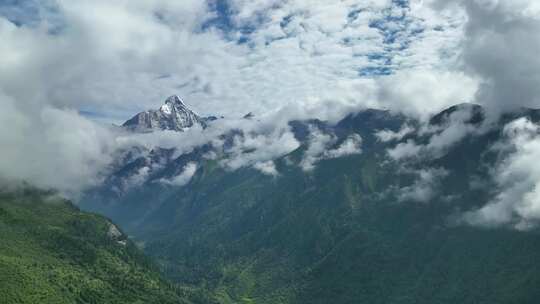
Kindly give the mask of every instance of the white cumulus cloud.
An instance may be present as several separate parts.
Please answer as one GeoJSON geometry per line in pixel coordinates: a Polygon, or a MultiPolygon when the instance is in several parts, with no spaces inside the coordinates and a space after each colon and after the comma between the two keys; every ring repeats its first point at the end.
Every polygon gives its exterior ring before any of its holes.
{"type": "Polygon", "coordinates": [[[198,165],[194,162],[190,162],[184,166],[181,173],[169,179],[161,179],[160,182],[164,184],[175,186],[183,186],[189,183],[189,182],[192,178],[196,172],[198,165]]]}
{"type": "Polygon", "coordinates": [[[468,212],[463,217],[464,221],[472,225],[491,227],[509,225],[519,229],[528,229],[537,226],[540,221],[540,167],[538,161],[540,154],[540,127],[527,119],[521,118],[510,123],[505,127],[504,133],[508,141],[507,145],[499,148],[511,151],[494,170],[493,175],[500,191],[493,201],[479,209],[468,212]]]}

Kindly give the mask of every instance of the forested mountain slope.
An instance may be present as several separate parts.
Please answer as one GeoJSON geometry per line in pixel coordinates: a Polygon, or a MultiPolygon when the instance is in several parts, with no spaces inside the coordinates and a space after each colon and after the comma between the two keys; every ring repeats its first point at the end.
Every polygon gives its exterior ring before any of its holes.
{"type": "Polygon", "coordinates": [[[507,125],[519,118],[535,124],[538,120],[538,111],[528,110],[503,116],[496,121],[486,122],[482,108],[472,105],[460,105],[448,109],[433,117],[427,125],[382,111],[370,110],[351,115],[333,125],[318,121],[291,123],[301,147],[274,160],[277,175],[269,175],[248,166],[232,171],[220,166],[220,159],[199,158],[196,150],[175,159],[171,166],[197,161],[197,170],[187,186],[168,187],[150,182],[134,189],[114,205],[110,215],[123,223],[136,238],[145,243],[145,251],[159,262],[170,279],[179,283],[209,289],[219,303],[534,303],[540,296],[540,236],[537,229],[517,230],[509,226],[480,227],[464,222],[464,215],[480,208],[497,197],[496,180],[493,171],[511,152],[496,147],[511,146],[507,125]],[[326,151],[337,151],[348,139],[358,135],[362,141],[361,151],[333,157],[327,152],[318,155],[313,167],[306,170],[305,165],[315,141],[323,133],[335,139],[326,151]],[[380,130],[388,130],[395,139],[385,140],[380,130]],[[413,131],[399,132],[407,127],[413,131]]]}
{"type": "Polygon", "coordinates": [[[116,226],[102,216],[83,212],[69,202],[50,193],[32,189],[21,189],[0,192],[0,303],[7,303],[139,303],[193,303],[186,298],[196,299],[198,295],[193,291],[176,287],[163,280],[155,267],[116,226]]]}

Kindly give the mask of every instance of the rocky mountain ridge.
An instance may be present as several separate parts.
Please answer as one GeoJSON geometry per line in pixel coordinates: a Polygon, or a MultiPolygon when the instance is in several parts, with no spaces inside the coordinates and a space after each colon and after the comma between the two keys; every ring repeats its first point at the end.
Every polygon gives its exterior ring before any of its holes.
{"type": "Polygon", "coordinates": [[[176,95],[172,95],[166,99],[163,105],[162,104],[158,110],[148,110],[137,114],[133,117],[125,122],[122,126],[129,130],[136,131],[170,130],[177,131],[184,131],[192,127],[197,126],[202,128],[206,127],[207,121],[212,119],[205,118],[200,116],[185,105],[181,98],[176,95]]]}

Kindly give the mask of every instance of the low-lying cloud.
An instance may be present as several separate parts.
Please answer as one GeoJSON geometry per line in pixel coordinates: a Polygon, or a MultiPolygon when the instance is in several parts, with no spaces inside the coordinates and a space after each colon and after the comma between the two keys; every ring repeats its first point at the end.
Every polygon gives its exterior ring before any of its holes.
{"type": "Polygon", "coordinates": [[[113,160],[115,147],[114,138],[108,129],[80,116],[77,112],[49,107],[34,109],[25,109],[33,113],[26,112],[16,107],[16,101],[6,96],[0,96],[2,107],[0,114],[0,120],[3,126],[0,131],[0,145],[2,149],[2,155],[0,159],[0,174],[4,179],[23,180],[30,182],[40,187],[60,189],[67,193],[76,193],[79,189],[95,185],[100,182],[100,173],[113,160]]]}
{"type": "MultiPolygon", "coordinates": [[[[456,110],[445,117],[441,124],[432,124],[428,122],[423,123],[417,134],[420,138],[412,138],[398,143],[387,151],[388,155],[394,160],[418,160],[423,161],[436,158],[444,155],[447,151],[466,137],[481,134],[487,130],[491,121],[485,120],[474,123],[470,123],[476,113],[474,109],[468,106],[459,106],[456,110]],[[427,137],[427,142],[423,139],[421,137],[427,137]]],[[[378,131],[375,136],[384,141],[389,141],[404,137],[409,131],[406,126],[396,134],[389,131],[378,131]]]]}
{"type": "Polygon", "coordinates": [[[477,210],[468,212],[463,216],[463,220],[470,225],[489,227],[506,226],[511,226],[517,229],[526,230],[537,226],[540,222],[540,168],[537,164],[540,156],[540,127],[525,118],[521,118],[510,123],[504,128],[504,133],[507,143],[496,148],[505,156],[492,174],[500,192],[496,196],[494,200],[477,210]]]}
{"type": "Polygon", "coordinates": [[[412,127],[407,124],[405,124],[396,132],[388,129],[380,130],[375,133],[375,135],[380,141],[385,142],[398,141],[402,140],[405,136],[410,134],[414,132],[415,128],[412,127]]]}
{"type": "Polygon", "coordinates": [[[309,137],[307,148],[304,152],[303,157],[299,165],[305,172],[313,171],[317,162],[326,159],[332,159],[362,153],[361,144],[362,144],[362,140],[361,136],[357,134],[353,134],[347,137],[338,147],[331,148],[336,144],[337,140],[336,136],[332,134],[326,134],[317,129],[312,128],[310,138],[309,137]]]}
{"type": "Polygon", "coordinates": [[[448,175],[448,171],[442,168],[429,168],[418,170],[413,172],[417,177],[413,184],[399,189],[397,196],[399,201],[410,201],[415,202],[428,203],[436,197],[441,189],[442,180],[448,175]]]}
{"type": "Polygon", "coordinates": [[[161,179],[160,182],[164,184],[175,186],[183,186],[189,183],[192,178],[195,174],[198,166],[195,162],[190,162],[183,167],[182,172],[176,176],[173,177],[169,179],[161,179]]]}

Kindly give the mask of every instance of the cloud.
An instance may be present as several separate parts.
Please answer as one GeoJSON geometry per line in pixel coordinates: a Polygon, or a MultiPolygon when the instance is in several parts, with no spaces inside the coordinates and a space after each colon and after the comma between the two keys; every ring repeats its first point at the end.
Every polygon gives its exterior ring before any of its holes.
{"type": "Polygon", "coordinates": [[[430,115],[439,111],[449,106],[456,104],[474,101],[474,97],[478,86],[477,80],[459,71],[444,71],[429,69],[415,69],[405,70],[379,80],[380,84],[377,91],[377,97],[381,105],[391,109],[395,109],[406,114],[426,118],[430,115]]]}
{"type": "MultiPolygon", "coordinates": [[[[251,111],[260,114],[295,103],[300,109],[316,107],[331,103],[338,112],[340,107],[390,106],[403,95],[391,89],[398,84],[407,93],[405,102],[415,102],[414,111],[422,111],[422,106],[448,103],[451,96],[465,99],[470,86],[468,80],[454,72],[444,72],[456,56],[464,19],[460,14],[440,13],[429,6],[416,3],[407,7],[391,1],[258,1],[227,1],[229,8],[226,12],[219,12],[205,1],[136,1],[50,1],[30,1],[32,9],[41,13],[21,18],[18,23],[10,19],[9,11],[0,16],[0,36],[4,42],[0,48],[0,63],[3,67],[0,84],[8,95],[25,102],[67,106],[108,117],[117,122],[137,111],[155,107],[166,96],[177,92],[198,112],[232,116],[251,111]],[[421,85],[427,80],[438,86],[437,90],[426,90],[421,85]],[[396,77],[382,77],[381,70],[390,72],[396,77]],[[421,88],[426,96],[411,98],[421,88]],[[216,18],[221,18],[227,26],[217,26],[216,18]],[[464,89],[456,91],[461,84],[464,89]]],[[[319,115],[333,115],[322,110],[319,115]]]]}
{"type": "Polygon", "coordinates": [[[362,138],[357,134],[353,134],[349,136],[337,147],[333,149],[328,149],[337,143],[337,138],[333,135],[324,133],[316,129],[312,128],[307,148],[300,163],[300,167],[307,172],[314,170],[316,163],[324,159],[329,159],[342,157],[362,153],[361,145],[362,143],[362,138]]]}
{"type": "Polygon", "coordinates": [[[172,178],[168,179],[160,179],[160,182],[164,184],[175,186],[183,186],[189,183],[189,182],[192,178],[196,172],[198,166],[195,162],[191,162],[187,164],[186,164],[180,174],[172,178]]]}
{"type": "MultiPolygon", "coordinates": [[[[418,131],[419,138],[413,139],[409,139],[405,142],[401,142],[392,147],[387,150],[388,155],[394,160],[418,160],[422,161],[439,157],[445,154],[448,150],[467,136],[483,134],[489,128],[491,121],[487,120],[482,121],[480,125],[471,123],[477,110],[472,106],[464,104],[457,106],[456,110],[446,116],[440,125],[424,121],[418,131]]],[[[391,133],[384,133],[378,135],[388,137],[396,135],[391,133]]]]}
{"type": "Polygon", "coordinates": [[[410,139],[406,141],[407,142],[397,144],[396,146],[392,148],[387,150],[388,155],[393,159],[396,160],[400,160],[414,157],[418,156],[423,147],[423,146],[416,144],[414,140],[410,139]]]}
{"type": "MultiPolygon", "coordinates": [[[[251,166],[255,166],[256,169],[269,168],[269,162],[279,157],[287,154],[298,148],[300,145],[288,127],[283,128],[279,127],[267,133],[251,132],[245,132],[241,135],[235,135],[232,146],[224,149],[225,156],[220,162],[221,165],[230,170],[235,170],[242,167],[251,166]]],[[[266,172],[271,172],[267,170],[266,172]]]]}
{"type": "Polygon", "coordinates": [[[155,148],[176,149],[176,155],[179,156],[179,155],[191,152],[194,148],[208,142],[218,134],[213,130],[203,131],[202,128],[194,127],[184,132],[179,132],[168,130],[159,130],[147,133],[134,133],[121,130],[115,134],[115,140],[119,149],[128,149],[131,147],[142,147],[148,150],[151,150],[155,148]]]}
{"type": "Polygon", "coordinates": [[[147,179],[151,170],[151,168],[147,166],[144,166],[139,169],[136,173],[128,178],[124,183],[124,187],[123,191],[127,190],[125,189],[127,188],[131,188],[141,186],[147,179]]]}
{"type": "Polygon", "coordinates": [[[197,68],[191,65],[194,59],[200,56],[199,64],[207,68],[218,63],[225,64],[228,60],[226,44],[217,33],[209,32],[194,34],[200,24],[209,17],[205,3],[201,1],[183,1],[181,5],[174,1],[132,1],[124,3],[113,3],[106,1],[50,1],[55,3],[55,16],[63,21],[61,28],[52,33],[48,20],[43,20],[35,26],[17,26],[0,16],[0,35],[3,41],[0,62],[4,68],[0,78],[0,83],[6,94],[26,103],[39,104],[47,103],[109,113],[116,111],[132,113],[135,109],[144,108],[168,95],[178,84],[164,83],[169,87],[164,90],[164,84],[156,78],[161,75],[175,73],[178,83],[196,77],[188,71],[197,68]],[[213,44],[221,44],[218,48],[205,47],[213,44]]]}
{"type": "Polygon", "coordinates": [[[448,175],[448,171],[442,168],[430,168],[419,170],[414,172],[414,174],[418,175],[418,179],[410,186],[405,187],[398,189],[398,201],[410,201],[427,203],[435,198],[441,185],[442,179],[448,175]]]}
{"type": "Polygon", "coordinates": [[[330,159],[333,158],[337,158],[350,155],[357,154],[361,154],[362,152],[361,146],[362,142],[361,136],[357,134],[353,134],[348,137],[340,146],[334,149],[329,150],[324,153],[324,158],[330,159]]]}
{"type": "Polygon", "coordinates": [[[315,163],[321,160],[323,155],[327,148],[329,146],[335,143],[336,139],[333,135],[323,133],[317,129],[311,128],[310,136],[307,149],[305,151],[302,159],[300,163],[300,167],[305,171],[312,171],[315,167],[315,163]]]}
{"type": "Polygon", "coordinates": [[[261,172],[261,173],[272,176],[276,176],[279,174],[275,166],[275,165],[274,161],[265,161],[263,162],[257,162],[253,167],[261,172]]]}
{"type": "Polygon", "coordinates": [[[464,214],[463,221],[471,225],[487,227],[511,226],[517,229],[524,230],[536,227],[540,221],[540,166],[536,165],[540,154],[540,127],[527,119],[522,118],[505,125],[504,134],[507,141],[507,145],[500,145],[497,149],[505,156],[496,167],[492,175],[500,191],[491,202],[477,210],[470,211],[464,214]]]}
{"type": "Polygon", "coordinates": [[[388,129],[376,131],[375,135],[380,141],[385,142],[395,141],[399,141],[405,137],[405,136],[410,134],[414,132],[415,128],[412,127],[407,124],[406,124],[401,127],[401,129],[396,132],[393,131],[388,129]]]}
{"type": "Polygon", "coordinates": [[[13,98],[0,95],[2,110],[0,114],[0,120],[4,126],[0,131],[0,146],[2,146],[2,157],[0,157],[0,176],[5,179],[24,180],[32,183],[40,187],[59,189],[67,195],[74,195],[79,189],[91,186],[100,182],[100,175],[106,167],[112,160],[114,149],[114,140],[107,129],[97,125],[72,111],[46,107],[29,111],[36,111],[31,114],[20,109],[13,98]]]}
{"type": "Polygon", "coordinates": [[[504,1],[488,0],[476,0],[472,1],[457,0],[453,1],[439,1],[439,7],[446,7],[458,4],[463,7],[468,17],[465,29],[462,50],[462,69],[472,77],[480,79],[481,83],[475,99],[477,103],[489,106],[491,110],[498,112],[515,109],[522,106],[535,107],[539,104],[540,89],[537,84],[540,80],[540,60],[538,56],[540,49],[540,39],[537,34],[540,28],[540,8],[537,1],[529,0],[504,1]]]}

